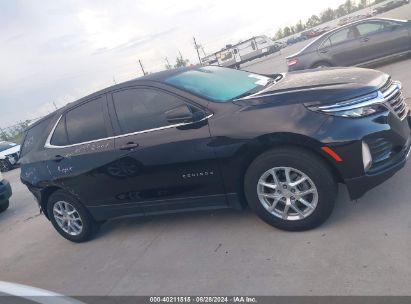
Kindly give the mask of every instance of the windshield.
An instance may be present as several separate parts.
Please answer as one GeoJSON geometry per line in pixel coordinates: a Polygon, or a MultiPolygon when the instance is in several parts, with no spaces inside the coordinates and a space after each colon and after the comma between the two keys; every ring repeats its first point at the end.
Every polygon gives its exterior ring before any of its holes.
{"type": "Polygon", "coordinates": [[[165,81],[166,83],[208,99],[219,102],[223,102],[231,100],[237,97],[242,96],[248,92],[252,92],[257,91],[267,85],[272,79],[268,77],[253,73],[231,69],[212,66],[208,66],[186,71],[168,78],[165,81]]]}
{"type": "Polygon", "coordinates": [[[13,147],[17,145],[15,143],[5,142],[1,142],[0,145],[0,152],[4,151],[13,147]]]}

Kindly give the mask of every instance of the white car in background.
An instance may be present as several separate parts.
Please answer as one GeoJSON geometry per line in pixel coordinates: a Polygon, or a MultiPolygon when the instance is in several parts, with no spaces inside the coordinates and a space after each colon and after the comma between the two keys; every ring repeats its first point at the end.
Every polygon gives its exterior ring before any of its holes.
{"type": "Polygon", "coordinates": [[[10,170],[17,162],[19,158],[20,154],[20,145],[13,143],[4,141],[0,141],[0,171],[3,172],[10,170]]]}

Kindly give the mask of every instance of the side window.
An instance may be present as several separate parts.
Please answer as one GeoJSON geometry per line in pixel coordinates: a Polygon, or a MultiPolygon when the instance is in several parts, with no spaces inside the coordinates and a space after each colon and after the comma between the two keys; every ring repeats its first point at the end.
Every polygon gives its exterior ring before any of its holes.
{"type": "Polygon", "coordinates": [[[353,28],[346,28],[344,29],[339,31],[331,36],[330,37],[329,39],[332,45],[334,45],[338,44],[351,40],[355,38],[355,33],[353,30],[353,28]]]}
{"type": "Polygon", "coordinates": [[[331,47],[331,42],[329,38],[325,39],[327,40],[324,40],[319,48],[320,49],[329,49],[327,48],[331,47]]]}
{"type": "Polygon", "coordinates": [[[186,104],[182,100],[175,96],[164,92],[148,89],[130,89],[114,93],[113,96],[114,104],[122,133],[124,134],[147,130],[170,125],[166,118],[166,112],[182,104],[186,104]]]}
{"type": "Polygon", "coordinates": [[[361,36],[365,36],[373,34],[381,31],[384,30],[384,25],[383,23],[375,22],[366,22],[368,23],[363,23],[356,26],[361,36]]]}
{"type": "Polygon", "coordinates": [[[51,139],[50,144],[58,146],[64,146],[69,144],[68,141],[66,129],[65,116],[62,116],[55,129],[51,139]]]}
{"type": "Polygon", "coordinates": [[[86,103],[73,109],[66,113],[66,127],[69,144],[73,144],[95,140],[107,137],[107,132],[104,120],[103,105],[104,98],[102,97],[86,103]]]}
{"type": "Polygon", "coordinates": [[[41,141],[44,137],[48,126],[51,121],[52,117],[49,117],[35,125],[27,131],[27,132],[24,138],[24,141],[21,146],[21,155],[22,157],[26,155],[34,149],[40,142],[44,145],[44,141],[41,141]]]}

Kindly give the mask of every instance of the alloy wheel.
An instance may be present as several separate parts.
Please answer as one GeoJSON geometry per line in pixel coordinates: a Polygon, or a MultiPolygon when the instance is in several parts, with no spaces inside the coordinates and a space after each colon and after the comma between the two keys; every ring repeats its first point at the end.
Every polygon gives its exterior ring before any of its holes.
{"type": "Polygon", "coordinates": [[[275,216],[284,220],[293,221],[305,219],[314,212],[318,202],[318,191],[314,183],[309,176],[297,169],[289,167],[275,167],[264,172],[260,178],[257,185],[257,193],[260,202],[268,212],[275,216]]]}
{"type": "Polygon", "coordinates": [[[76,236],[81,234],[83,230],[83,222],[79,213],[72,204],[64,201],[59,201],[54,204],[53,209],[53,215],[59,227],[66,233],[73,236],[76,236]]]}

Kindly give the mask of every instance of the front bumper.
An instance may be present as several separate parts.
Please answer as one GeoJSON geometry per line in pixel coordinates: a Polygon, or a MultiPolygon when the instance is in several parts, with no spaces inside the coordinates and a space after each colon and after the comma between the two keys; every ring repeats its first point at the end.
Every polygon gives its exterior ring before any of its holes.
{"type": "Polygon", "coordinates": [[[368,172],[364,175],[359,177],[348,179],[344,179],[350,195],[351,199],[357,199],[361,197],[364,193],[382,183],[395,174],[399,170],[404,167],[410,154],[411,148],[411,140],[409,139],[403,149],[392,159],[382,167],[377,170],[372,170],[368,172]]]}
{"type": "Polygon", "coordinates": [[[8,181],[4,179],[1,181],[0,182],[0,205],[6,204],[12,194],[12,190],[10,185],[8,181]]]}

